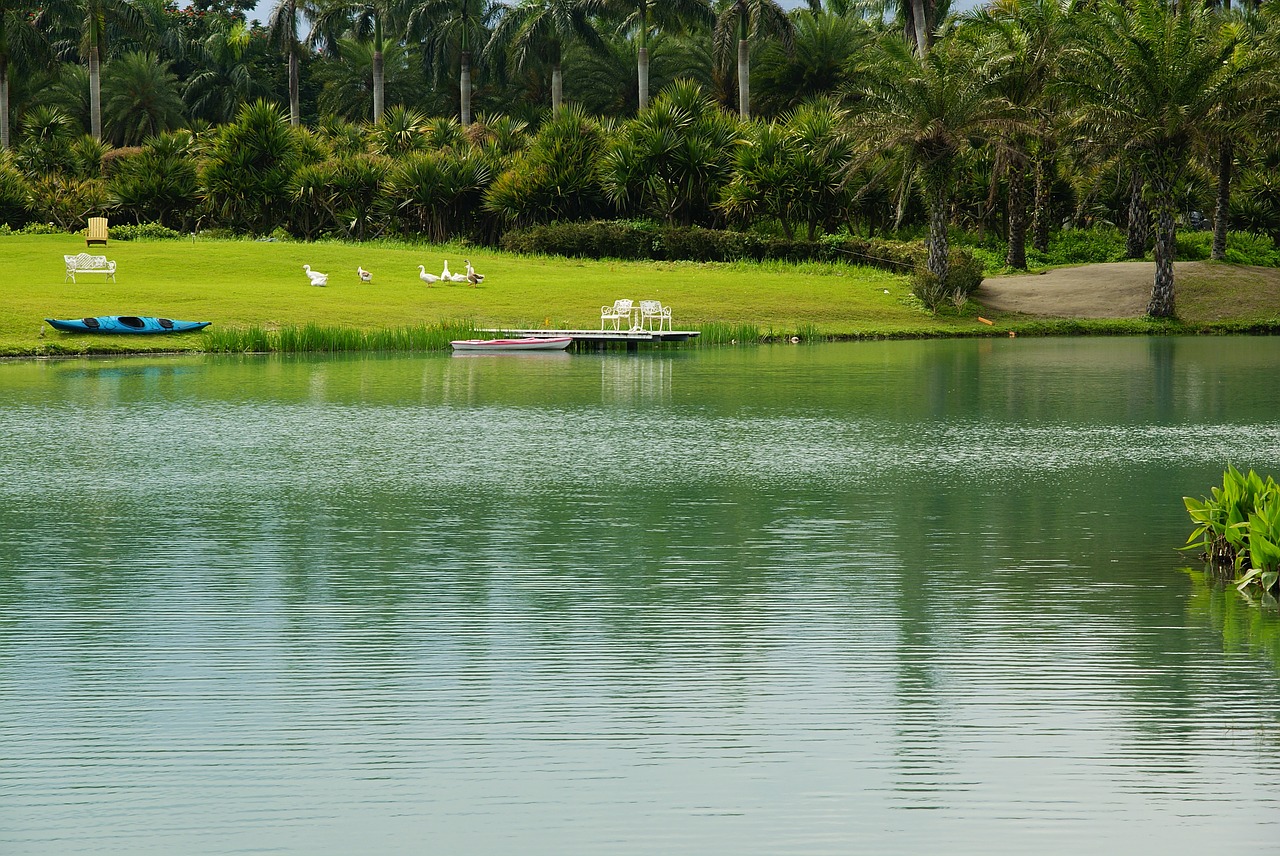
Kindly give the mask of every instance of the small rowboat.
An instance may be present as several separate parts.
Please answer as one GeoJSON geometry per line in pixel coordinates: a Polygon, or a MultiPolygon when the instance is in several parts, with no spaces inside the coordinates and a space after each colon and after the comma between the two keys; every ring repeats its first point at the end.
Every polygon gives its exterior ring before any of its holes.
{"type": "Polygon", "coordinates": [[[160,334],[198,331],[208,326],[213,322],[200,322],[173,320],[165,318],[130,316],[98,316],[79,319],[44,319],[56,329],[68,332],[81,333],[138,334],[160,334]]]}
{"type": "Polygon", "coordinates": [[[456,351],[491,352],[522,351],[553,351],[564,350],[572,341],[572,337],[563,336],[559,337],[528,337],[515,339],[465,340],[456,340],[451,342],[452,348],[456,351]]]}

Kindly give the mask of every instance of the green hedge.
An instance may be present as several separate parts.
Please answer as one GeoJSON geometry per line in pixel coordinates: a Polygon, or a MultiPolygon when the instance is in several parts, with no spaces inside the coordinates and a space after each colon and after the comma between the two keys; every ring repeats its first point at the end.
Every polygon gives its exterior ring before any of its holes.
{"type": "MultiPolygon", "coordinates": [[[[927,254],[922,244],[840,236],[829,236],[818,241],[786,240],[741,232],[693,227],[672,227],[624,221],[591,221],[548,224],[509,231],[501,239],[502,249],[515,253],[632,260],[682,260],[719,262],[745,260],[762,261],[766,260],[847,262],[881,268],[905,274],[925,263],[927,254]]],[[[960,250],[962,257],[971,258],[967,250],[960,250]]]]}

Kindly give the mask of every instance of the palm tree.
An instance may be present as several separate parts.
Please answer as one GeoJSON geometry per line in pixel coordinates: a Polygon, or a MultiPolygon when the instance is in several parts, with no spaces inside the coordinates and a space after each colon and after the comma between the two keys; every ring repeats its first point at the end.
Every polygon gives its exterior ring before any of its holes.
{"type": "Polygon", "coordinates": [[[941,43],[922,55],[895,35],[879,40],[865,69],[865,83],[852,92],[856,99],[851,125],[852,135],[862,143],[863,155],[851,164],[851,174],[884,152],[895,151],[904,159],[904,175],[915,178],[921,187],[929,217],[927,271],[944,284],[949,271],[948,216],[956,169],[961,156],[983,139],[994,139],[1000,131],[1006,134],[1021,127],[1015,107],[993,89],[998,70],[955,43],[941,43]]]}
{"type": "Polygon", "coordinates": [[[432,64],[442,63],[457,48],[459,63],[459,96],[461,124],[465,127],[471,124],[471,103],[472,95],[471,62],[474,48],[484,43],[491,33],[492,24],[500,8],[493,0],[419,0],[408,14],[406,30],[408,38],[422,44],[427,61],[432,64]]]}
{"type": "Polygon", "coordinates": [[[682,79],[663,91],[650,106],[622,128],[604,158],[599,171],[607,197],[625,213],[658,217],[673,225],[709,224],[720,193],[731,177],[736,150],[743,137],[739,121],[723,111],[695,83],[682,79]]]}
{"type": "Polygon", "coordinates": [[[1155,252],[1156,272],[1147,312],[1152,317],[1174,316],[1175,188],[1186,170],[1194,145],[1204,137],[1205,126],[1245,69],[1233,60],[1238,43],[1236,36],[1220,33],[1216,16],[1198,4],[1181,3],[1173,9],[1160,0],[1129,0],[1128,6],[1109,0],[1097,10],[1092,36],[1073,47],[1062,86],[1081,106],[1074,124],[1080,135],[1132,162],[1145,182],[1157,221],[1155,252]]]}
{"type": "Polygon", "coordinates": [[[358,41],[370,43],[372,48],[371,67],[372,80],[373,122],[381,120],[385,102],[385,56],[387,48],[385,33],[387,29],[396,32],[401,30],[397,16],[400,10],[391,0],[324,0],[309,10],[312,21],[312,32],[308,40],[312,45],[321,44],[332,54],[337,52],[337,44],[342,34],[348,33],[358,41]]]}
{"type": "Polygon", "coordinates": [[[29,61],[37,57],[47,57],[48,45],[41,28],[37,24],[40,6],[32,0],[0,0],[0,149],[10,148],[10,69],[17,62],[29,61]]]}
{"type": "MultiPolygon", "coordinates": [[[[339,39],[334,55],[316,64],[312,79],[321,84],[318,103],[321,114],[337,116],[353,121],[370,121],[372,117],[372,95],[375,81],[374,69],[375,47],[372,42],[349,39],[339,39]]],[[[416,81],[410,73],[409,60],[405,47],[397,43],[389,43],[383,53],[383,75],[397,92],[406,96],[405,101],[417,103],[427,98],[426,93],[415,90],[416,81]]]]}
{"type": "Polygon", "coordinates": [[[118,145],[139,145],[147,138],[179,127],[184,115],[184,105],[177,91],[177,79],[169,69],[169,63],[150,53],[131,52],[107,64],[103,84],[104,112],[113,142],[118,145]]]}
{"type": "Polygon", "coordinates": [[[242,21],[231,20],[211,33],[202,44],[201,69],[188,80],[184,95],[193,116],[215,123],[230,122],[243,105],[269,94],[270,86],[257,71],[255,64],[258,58],[254,55],[255,47],[251,31],[242,21]]]}
{"type": "Polygon", "coordinates": [[[739,94],[739,112],[743,121],[750,118],[750,41],[752,37],[772,36],[778,38],[788,50],[792,46],[794,27],[785,10],[774,0],[727,0],[717,15],[714,36],[717,52],[721,56],[727,55],[732,34],[736,32],[738,90],[739,94]]]}
{"type": "Polygon", "coordinates": [[[101,91],[101,56],[104,49],[109,29],[116,27],[135,38],[142,39],[146,30],[144,17],[130,0],[69,0],[73,4],[66,13],[75,16],[71,22],[81,35],[79,50],[88,65],[90,86],[90,134],[99,141],[102,136],[101,91]]]}
{"type": "Polygon", "coordinates": [[[291,126],[296,127],[300,126],[300,74],[299,67],[301,46],[297,37],[297,26],[298,4],[297,0],[280,0],[271,13],[268,22],[270,38],[274,45],[286,55],[288,66],[288,84],[291,126]]]}
{"type": "Polygon", "coordinates": [[[523,0],[518,5],[510,9],[501,17],[485,51],[489,54],[505,52],[515,69],[522,69],[536,57],[551,65],[551,90],[552,112],[560,111],[563,100],[563,79],[561,67],[565,45],[572,41],[580,41],[597,50],[603,50],[602,41],[591,19],[602,10],[604,0],[523,0]]]}
{"type": "Polygon", "coordinates": [[[1223,92],[1223,100],[1215,106],[1210,127],[1216,155],[1217,188],[1214,214],[1211,259],[1225,260],[1231,201],[1231,187],[1237,141],[1250,139],[1256,126],[1267,127],[1269,123],[1258,121],[1260,106],[1274,99],[1276,94],[1272,75],[1256,73],[1263,68],[1275,68],[1277,53],[1274,37],[1268,39],[1263,29],[1263,18],[1257,15],[1234,15],[1228,12],[1222,26],[1221,36],[1238,42],[1238,48],[1232,53],[1231,63],[1242,67],[1223,92]]]}
{"type": "Polygon", "coordinates": [[[609,0],[610,11],[623,17],[619,28],[623,33],[635,33],[637,52],[638,109],[643,110],[649,105],[649,62],[648,37],[651,30],[664,31],[681,31],[699,20],[710,23],[714,20],[707,0],[609,0]]]}
{"type": "Polygon", "coordinates": [[[802,9],[792,14],[794,29],[793,50],[786,50],[780,42],[767,42],[756,64],[755,75],[759,92],[756,102],[757,113],[772,115],[799,107],[803,101],[817,96],[835,95],[850,84],[849,72],[855,60],[876,37],[876,30],[868,20],[860,16],[802,9]]]}
{"type": "Polygon", "coordinates": [[[1034,221],[1037,233],[1037,249],[1047,250],[1048,191],[1052,176],[1053,125],[1064,106],[1049,85],[1059,76],[1064,52],[1080,22],[1080,0],[998,0],[964,18],[958,34],[975,45],[974,49],[995,52],[1006,63],[1001,76],[1001,94],[1025,112],[1033,131],[1028,137],[1009,140],[1008,251],[1006,262],[1010,267],[1026,269],[1026,172],[1033,151],[1035,155],[1034,221]]]}

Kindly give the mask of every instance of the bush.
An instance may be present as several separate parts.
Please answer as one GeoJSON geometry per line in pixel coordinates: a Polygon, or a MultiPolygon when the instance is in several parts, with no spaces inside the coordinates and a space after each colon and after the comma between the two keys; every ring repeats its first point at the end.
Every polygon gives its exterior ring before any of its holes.
{"type": "Polygon", "coordinates": [[[112,239],[123,241],[142,239],[173,239],[182,238],[184,234],[157,223],[146,223],[136,225],[130,224],[114,225],[109,228],[109,234],[112,239]]]}
{"type": "Polygon", "coordinates": [[[945,284],[932,272],[922,267],[913,272],[910,279],[911,292],[921,301],[930,312],[934,312],[948,299],[948,294],[945,284]]]}
{"type": "Polygon", "coordinates": [[[65,230],[51,223],[45,223],[33,222],[18,230],[15,234],[37,235],[65,234],[65,230]]]}
{"type": "MultiPolygon", "coordinates": [[[[593,221],[557,223],[511,230],[502,237],[501,248],[516,253],[633,260],[684,260],[710,262],[753,260],[848,262],[904,273],[923,265],[926,255],[922,244],[830,235],[818,241],[791,241],[740,232],[692,227],[660,226],[641,221],[593,221]]],[[[953,277],[948,280],[951,289],[960,288],[967,295],[981,283],[983,267],[970,251],[958,248],[952,252],[953,277]]]]}

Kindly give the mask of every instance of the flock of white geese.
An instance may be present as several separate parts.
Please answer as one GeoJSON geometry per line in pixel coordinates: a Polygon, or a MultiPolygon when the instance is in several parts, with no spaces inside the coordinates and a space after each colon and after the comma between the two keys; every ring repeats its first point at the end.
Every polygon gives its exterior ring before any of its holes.
{"type": "MultiPolygon", "coordinates": [[[[484,281],[485,277],[475,271],[469,259],[465,261],[466,267],[466,273],[454,273],[450,271],[447,260],[445,260],[442,272],[438,275],[427,272],[424,265],[419,265],[419,279],[429,287],[437,282],[456,283],[467,283],[473,287],[484,281]]],[[[327,287],[328,274],[313,270],[309,265],[302,265],[312,286],[327,287]]],[[[360,282],[372,282],[372,272],[365,270],[362,266],[358,266],[356,271],[360,282]]]]}

